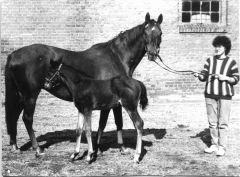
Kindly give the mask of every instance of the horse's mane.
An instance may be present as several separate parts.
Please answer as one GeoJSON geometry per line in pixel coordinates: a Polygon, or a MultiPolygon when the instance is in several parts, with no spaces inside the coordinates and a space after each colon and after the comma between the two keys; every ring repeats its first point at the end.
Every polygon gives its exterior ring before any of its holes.
{"type": "Polygon", "coordinates": [[[144,24],[139,24],[141,25],[138,25],[132,28],[125,31],[122,31],[117,35],[111,39],[109,41],[96,44],[91,47],[91,48],[104,47],[108,47],[112,44],[118,39],[121,38],[119,39],[124,39],[124,37],[127,41],[127,43],[131,43],[130,44],[135,42],[143,32],[144,30],[144,24]]]}
{"type": "Polygon", "coordinates": [[[142,25],[139,25],[130,29],[125,31],[125,32],[120,33],[120,37],[125,38],[127,41],[127,43],[133,43],[140,38],[138,37],[143,34],[144,30],[144,24],[140,24],[142,25]]]}

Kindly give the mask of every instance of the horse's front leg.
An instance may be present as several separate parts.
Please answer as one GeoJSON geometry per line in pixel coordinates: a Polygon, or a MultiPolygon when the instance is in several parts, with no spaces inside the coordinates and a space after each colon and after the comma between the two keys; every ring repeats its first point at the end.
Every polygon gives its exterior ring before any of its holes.
{"type": "Polygon", "coordinates": [[[78,121],[76,131],[77,136],[76,140],[76,144],[75,151],[71,156],[71,160],[74,161],[78,155],[79,155],[80,151],[81,138],[83,129],[84,123],[85,122],[83,114],[82,115],[79,111],[78,116],[78,121]]]}
{"type": "Polygon", "coordinates": [[[93,159],[93,151],[94,153],[93,149],[92,136],[91,137],[92,133],[91,120],[92,111],[88,111],[85,115],[85,131],[88,144],[88,151],[87,158],[86,160],[90,163],[93,159]]]}
{"type": "Polygon", "coordinates": [[[137,130],[137,142],[136,149],[134,157],[134,162],[139,163],[141,153],[142,149],[142,139],[143,127],[144,123],[139,114],[137,110],[131,111],[127,110],[128,113],[130,117],[133,122],[134,125],[137,130]]]}

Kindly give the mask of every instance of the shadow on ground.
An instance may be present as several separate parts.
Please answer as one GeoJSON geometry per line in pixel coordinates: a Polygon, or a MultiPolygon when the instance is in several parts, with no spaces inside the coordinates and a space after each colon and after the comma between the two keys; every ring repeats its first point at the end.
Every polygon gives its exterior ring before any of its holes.
{"type": "Polygon", "coordinates": [[[211,139],[210,132],[209,128],[207,128],[205,129],[199,133],[194,136],[190,137],[193,138],[201,137],[199,138],[209,147],[211,144],[211,139]]]}
{"type": "MultiPolygon", "coordinates": [[[[76,131],[74,130],[66,129],[61,131],[49,132],[45,134],[38,137],[37,136],[37,140],[39,143],[44,142],[46,142],[40,146],[44,149],[48,148],[53,145],[56,144],[63,142],[76,142],[76,131]]],[[[104,133],[101,140],[101,149],[102,151],[106,151],[111,148],[119,148],[119,146],[117,143],[117,136],[116,131],[110,131],[104,133]]],[[[135,129],[126,129],[128,130],[123,130],[123,135],[124,143],[125,147],[135,149],[136,145],[136,143],[137,133],[135,129]]],[[[153,134],[156,139],[161,139],[165,136],[166,132],[166,129],[145,129],[143,133],[143,137],[148,135],[153,134]]],[[[31,142],[29,141],[21,147],[21,151],[26,151],[30,149],[31,147],[31,142]]],[[[146,145],[148,147],[152,146],[152,142],[143,140],[143,149],[146,145]]],[[[95,142],[97,136],[97,132],[93,131],[95,132],[92,132],[93,142],[95,142]]],[[[81,142],[86,144],[88,142],[87,141],[85,136],[83,132],[82,140],[81,142]]]]}

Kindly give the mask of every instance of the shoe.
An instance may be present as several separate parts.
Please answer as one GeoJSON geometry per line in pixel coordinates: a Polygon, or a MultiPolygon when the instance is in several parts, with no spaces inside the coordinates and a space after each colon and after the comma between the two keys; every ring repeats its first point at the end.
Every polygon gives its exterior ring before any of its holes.
{"type": "Polygon", "coordinates": [[[205,149],[204,152],[207,153],[211,153],[219,151],[218,150],[218,149],[217,145],[211,145],[210,147],[205,149]]]}
{"type": "Polygon", "coordinates": [[[220,146],[217,151],[216,154],[216,156],[221,156],[225,155],[225,151],[224,147],[220,146]]]}

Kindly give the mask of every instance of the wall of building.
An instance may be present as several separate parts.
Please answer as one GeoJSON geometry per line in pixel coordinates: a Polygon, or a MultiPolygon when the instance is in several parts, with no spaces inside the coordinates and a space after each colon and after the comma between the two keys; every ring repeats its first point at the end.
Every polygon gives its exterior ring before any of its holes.
{"type": "MultiPolygon", "coordinates": [[[[166,64],[177,70],[200,70],[206,59],[213,53],[213,49],[211,45],[212,39],[220,33],[179,33],[179,0],[150,0],[140,0],[136,1],[128,0],[123,1],[119,0],[103,0],[99,1],[87,0],[27,0],[3,0],[2,5],[1,30],[1,74],[3,75],[7,55],[18,48],[35,43],[41,43],[76,51],[87,49],[94,44],[110,40],[120,32],[131,28],[144,22],[146,13],[149,12],[152,18],[156,19],[161,12],[163,15],[163,21],[162,26],[163,35],[160,54],[166,64]]],[[[197,95],[203,93],[204,83],[200,83],[197,79],[192,76],[181,76],[170,73],[160,68],[156,64],[149,62],[145,56],[134,73],[134,77],[142,81],[146,84],[151,100],[156,103],[161,100],[161,96],[179,95],[183,97],[191,95],[197,95]]],[[[239,37],[238,0],[227,0],[227,34],[232,40],[233,48],[231,52],[231,57],[235,58],[239,64],[239,37]]],[[[52,96],[43,91],[40,98],[45,99],[52,96]]],[[[239,85],[235,90],[239,95],[239,85]]],[[[4,85],[4,77],[2,77],[1,84],[4,85]]],[[[4,86],[2,89],[2,95],[4,95],[4,86]]]]}

